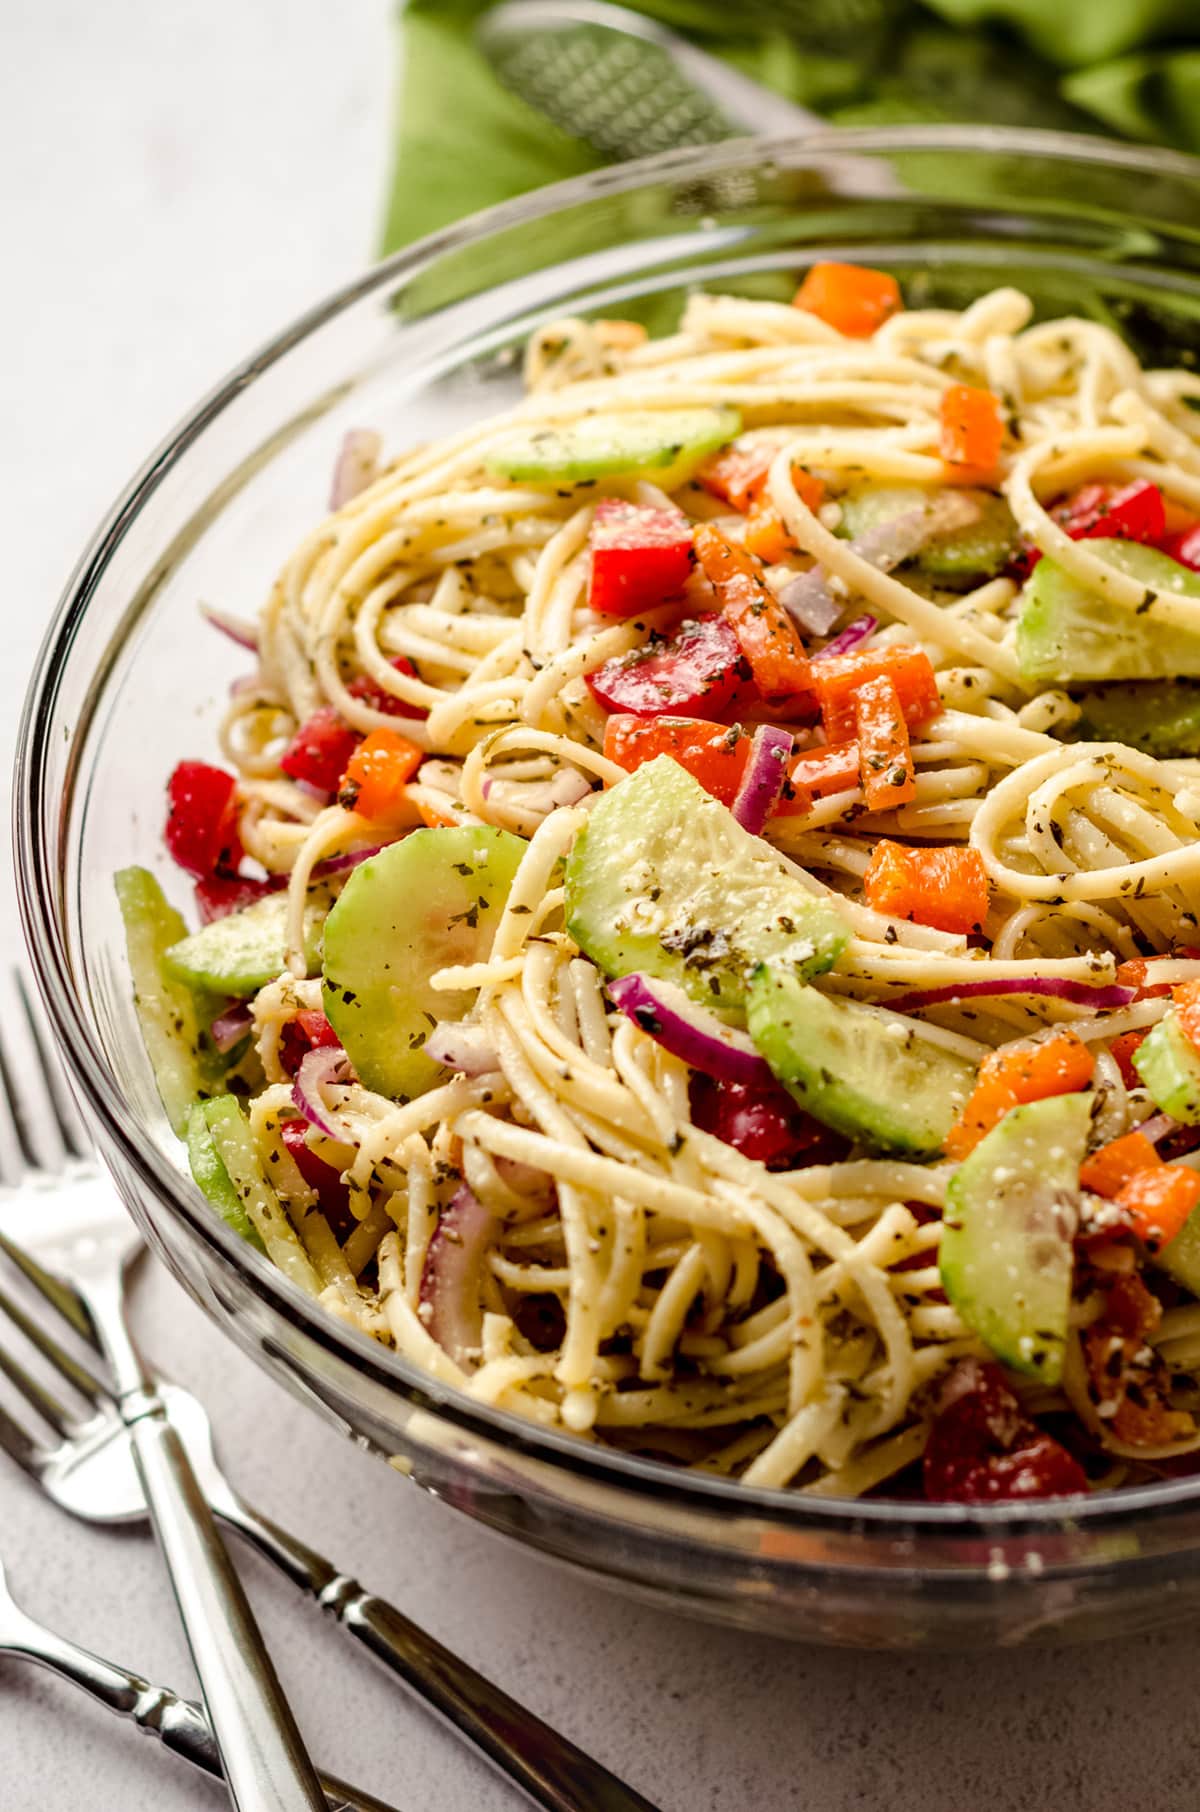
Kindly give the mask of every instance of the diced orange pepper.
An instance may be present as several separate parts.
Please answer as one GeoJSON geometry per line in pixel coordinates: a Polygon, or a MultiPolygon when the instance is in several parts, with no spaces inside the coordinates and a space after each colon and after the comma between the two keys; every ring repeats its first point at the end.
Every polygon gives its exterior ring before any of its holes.
{"type": "Polygon", "coordinates": [[[1200,1050],[1200,981],[1191,981],[1175,986],[1173,990],[1173,1004],[1180,1027],[1194,1047],[1200,1050]]]}
{"type": "Polygon", "coordinates": [[[793,621],[765,583],[762,566],[752,554],[730,542],[712,523],[699,524],[695,532],[695,545],[700,564],[714,587],[723,614],[733,630],[762,698],[773,701],[811,691],[811,666],[793,621]]]}
{"type": "Polygon", "coordinates": [[[784,560],[796,549],[779,512],[769,505],[754,510],[747,520],[743,543],[750,553],[767,564],[775,564],[784,560]]]}
{"type": "Polygon", "coordinates": [[[1080,1170],[1080,1182],[1086,1189],[1110,1199],[1115,1199],[1127,1183],[1141,1171],[1154,1168],[1162,1162],[1153,1144],[1140,1132],[1134,1131],[1103,1146],[1086,1158],[1080,1170]]]}
{"type": "Polygon", "coordinates": [[[430,828],[453,827],[459,822],[450,810],[434,804],[425,798],[417,800],[417,809],[424,825],[430,828]]]}
{"type": "Polygon", "coordinates": [[[875,847],[864,878],[865,899],[875,910],[951,932],[966,934],[980,929],[989,905],[989,878],[979,851],[964,846],[908,847],[883,838],[875,847]]]}
{"type": "Polygon", "coordinates": [[[909,802],[915,796],[916,782],[908,731],[896,686],[889,676],[881,675],[859,687],[855,695],[856,728],[859,746],[861,783],[868,808],[874,812],[885,811],[909,802]]]}
{"type": "Polygon", "coordinates": [[[1138,1000],[1170,996],[1172,989],[1170,982],[1147,985],[1147,978],[1153,959],[1133,958],[1119,964],[1116,971],[1116,980],[1119,985],[1135,989],[1138,1000]]]}
{"type": "Polygon", "coordinates": [[[794,298],[794,306],[817,315],[846,337],[869,338],[892,315],[903,306],[899,285],[891,274],[868,267],[833,261],[822,261],[812,265],[794,298]]]}
{"type": "Polygon", "coordinates": [[[742,780],[750,750],[750,738],[737,726],[726,726],[695,718],[666,716],[647,718],[620,712],[607,718],[604,741],[604,755],[630,772],[645,762],[664,754],[673,758],[712,795],[726,805],[732,805],[742,780]]]}
{"type": "Polygon", "coordinates": [[[424,757],[423,751],[412,741],[389,729],[379,729],[370,733],[357,748],[347,764],[339,791],[339,803],[367,818],[388,819],[405,806],[403,790],[419,768],[424,757]]]}
{"type": "Polygon", "coordinates": [[[1094,1055],[1076,1034],[1065,1029],[1056,1031],[1050,1038],[1006,1045],[991,1053],[983,1062],[976,1086],[945,1142],[946,1155],[956,1160],[964,1158],[1013,1106],[1031,1101],[1079,1091],[1090,1085],[1094,1069],[1094,1055]]]}
{"type": "Polygon", "coordinates": [[[1125,1211],[1135,1232],[1151,1249],[1158,1250],[1177,1235],[1200,1202],[1200,1176],[1186,1166],[1165,1164],[1155,1152],[1155,1164],[1137,1171],[1124,1185],[1115,1198],[1118,1206],[1125,1211]]]}
{"type": "Polygon", "coordinates": [[[860,783],[858,742],[852,740],[802,752],[792,763],[782,797],[776,808],[777,815],[794,815],[810,811],[813,799],[858,789],[860,783]]]}
{"type": "Polygon", "coordinates": [[[883,674],[890,678],[896,688],[905,719],[910,728],[918,727],[941,710],[936,675],[929,657],[919,648],[903,645],[878,651],[862,651],[818,660],[812,664],[811,685],[820,706],[826,735],[831,743],[846,740],[855,734],[854,694],[864,683],[883,674]]]}
{"type": "Polygon", "coordinates": [[[939,450],[948,467],[947,477],[975,482],[994,474],[1004,438],[1004,418],[1000,400],[991,390],[963,384],[952,384],[943,393],[940,405],[940,427],[939,450]]]}
{"type": "Polygon", "coordinates": [[[1141,1079],[1133,1065],[1133,1055],[1140,1046],[1146,1035],[1145,1030],[1133,1030],[1118,1035],[1111,1040],[1109,1046],[1110,1052],[1117,1064],[1126,1087],[1130,1088],[1140,1086],[1141,1079]]]}

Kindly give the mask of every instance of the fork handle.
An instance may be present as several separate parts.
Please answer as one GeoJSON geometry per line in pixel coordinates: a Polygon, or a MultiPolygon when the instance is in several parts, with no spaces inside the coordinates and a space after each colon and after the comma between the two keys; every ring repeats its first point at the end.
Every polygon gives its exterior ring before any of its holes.
{"type": "MultiPolygon", "coordinates": [[[[219,1779],[223,1772],[219,1750],[201,1707],[131,1671],[117,1665],[22,1617],[20,1632],[0,1644],[0,1650],[25,1656],[82,1689],[101,1705],[158,1739],[167,1750],[219,1779]]],[[[384,1803],[323,1772],[321,1779],[329,1812],[395,1812],[384,1803]]]]}
{"type": "Polygon", "coordinates": [[[652,1804],[453,1653],[388,1602],[368,1592],[300,1540],[244,1503],[230,1491],[216,1499],[217,1513],[244,1536],[408,1688],[429,1705],[544,1812],[658,1812],[652,1804]]]}
{"type": "Polygon", "coordinates": [[[231,1799],[242,1812],[324,1812],[325,1799],[240,1583],[227,1554],[180,1437],[156,1392],[143,1388],[124,1395],[121,1404],[143,1488],[167,1566],[221,1756],[231,1799]]]}

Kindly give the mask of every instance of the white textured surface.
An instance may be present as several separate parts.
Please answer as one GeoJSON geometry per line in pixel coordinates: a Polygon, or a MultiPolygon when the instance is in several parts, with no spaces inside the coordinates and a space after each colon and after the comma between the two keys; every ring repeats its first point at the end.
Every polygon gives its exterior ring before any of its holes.
{"type": "MultiPolygon", "coordinates": [[[[7,520],[0,703],[0,765],[8,766],[23,675],[72,557],[118,486],[178,415],[241,354],[368,258],[378,217],[392,60],[387,0],[4,0],[0,8],[0,218],[5,226],[0,311],[0,509],[7,520]]],[[[551,1572],[427,1500],[319,1424],[222,1340],[163,1273],[143,1278],[137,1307],[148,1350],[209,1401],[228,1463],[249,1496],[412,1613],[672,1812],[876,1812],[1026,1812],[1034,1806],[1096,1812],[1168,1812],[1195,1804],[1195,1700],[1200,1671],[1187,1635],[1072,1653],[933,1659],[836,1654],[751,1640],[652,1614],[551,1572]]],[[[247,1560],[245,1576],[315,1754],[408,1812],[501,1812],[519,1800],[323,1626],[264,1566],[247,1560]]],[[[9,1469],[0,1467],[0,1551],[28,1608],[93,1646],[190,1691],[192,1683],[167,1584],[146,1538],[71,1525],[9,1469]]],[[[0,1662],[0,1812],[196,1812],[222,1804],[220,1792],[59,1685],[14,1662],[0,1662]]],[[[5,899],[0,938],[15,936],[5,899]]]]}

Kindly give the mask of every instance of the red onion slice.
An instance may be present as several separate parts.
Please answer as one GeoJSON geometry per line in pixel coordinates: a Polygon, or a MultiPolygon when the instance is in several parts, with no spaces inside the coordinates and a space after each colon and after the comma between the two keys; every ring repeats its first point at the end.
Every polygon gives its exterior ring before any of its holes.
{"type": "Polygon", "coordinates": [[[351,1072],[346,1052],[340,1045],[316,1047],[308,1051],[300,1063],[292,1089],[292,1101],[306,1121],[328,1138],[347,1143],[347,1129],[337,1119],[325,1102],[322,1091],[327,1084],[349,1081],[351,1072]]]}
{"type": "Polygon", "coordinates": [[[778,593],[779,601],[806,632],[817,635],[825,635],[834,627],[844,608],[832,595],[824,569],[815,565],[808,571],[789,581],[778,593]]]}
{"type": "MultiPolygon", "coordinates": [[[[254,652],[258,652],[258,633],[255,626],[209,605],[200,604],[200,613],[205,620],[241,648],[254,652]]],[[[259,684],[257,678],[251,677],[245,681],[246,686],[259,684]]]]}
{"type": "Polygon", "coordinates": [[[762,1086],[774,1083],[772,1073],[746,1033],[728,1026],[690,999],[678,986],[641,973],[635,973],[607,983],[607,993],[614,1004],[645,1032],[683,1062],[718,1081],[762,1086]]]}
{"type": "Polygon", "coordinates": [[[376,431],[352,429],[344,436],[334,467],[330,497],[330,510],[339,510],[376,480],[382,438],[376,431]]]}
{"type": "Polygon", "coordinates": [[[793,736],[774,725],[761,725],[755,731],[746,768],[732,807],[733,816],[743,828],[755,835],[760,833],[779,800],[787,773],[787,763],[793,751],[793,736]]]}
{"type": "Polygon", "coordinates": [[[483,1310],[481,1286],[485,1254],[500,1224],[464,1184],[441,1215],[428,1247],[420,1282],[419,1313],[432,1338],[460,1366],[468,1367],[478,1358],[482,1334],[483,1310]]]}
{"type": "Polygon", "coordinates": [[[1133,1130],[1139,1133],[1153,1144],[1157,1144],[1171,1133],[1179,1129],[1181,1124],[1168,1114],[1158,1113],[1136,1126],[1133,1130]]]}
{"type": "Polygon", "coordinates": [[[315,865],[311,873],[311,880],[318,881],[351,870],[381,852],[383,845],[376,845],[323,860],[315,865]]]}
{"type": "Polygon", "coordinates": [[[812,655],[813,660],[839,657],[848,653],[873,634],[878,627],[878,619],[869,613],[855,619],[823,648],[812,655]]]}
{"type": "Polygon", "coordinates": [[[1135,998],[1135,990],[1115,984],[1097,986],[1055,977],[1029,977],[1015,979],[962,982],[914,992],[889,999],[884,1004],[893,1011],[910,1012],[935,1005],[985,997],[1018,994],[1034,994],[1105,1010],[1128,1006],[1135,998]]]}
{"type": "Polygon", "coordinates": [[[214,1045],[220,1054],[226,1054],[233,1049],[249,1034],[252,1024],[252,1015],[249,1006],[243,1002],[239,1002],[212,1020],[210,1034],[214,1045]]]}
{"type": "Polygon", "coordinates": [[[482,1027],[454,1022],[438,1022],[422,1048],[430,1058],[450,1069],[469,1075],[485,1074],[500,1069],[499,1058],[482,1027]]]}

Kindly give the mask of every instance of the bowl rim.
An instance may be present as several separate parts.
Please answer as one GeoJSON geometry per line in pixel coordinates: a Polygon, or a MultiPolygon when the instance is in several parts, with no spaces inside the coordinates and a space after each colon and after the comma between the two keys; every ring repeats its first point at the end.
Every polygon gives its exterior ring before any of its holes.
{"type": "Polygon", "coordinates": [[[458,1431],[603,1485],[694,1512],[708,1509],[779,1521],[798,1531],[846,1529],[893,1538],[909,1534],[1038,1536],[1086,1527],[1098,1531],[1135,1515],[1160,1519],[1200,1499],[1200,1478],[1169,1480],[1084,1497],[976,1506],[810,1496],[788,1487],[753,1487],[599,1447],[496,1407],[478,1404],[324,1311],[215,1216],[151,1141],[139,1139],[74,982],[64,935],[53,907],[55,863],[42,826],[39,782],[55,698],[78,628],[103,573],[142,508],[204,430],[253,379],[352,305],[450,252],[609,193],[778,157],[804,162],[853,153],[969,152],[1054,160],[1178,178],[1200,187],[1200,159],[1180,152],[1049,130],[945,125],[820,130],[728,140],[604,167],[474,213],[391,254],[322,298],[233,368],[164,438],[120,493],[78,557],[49,622],[32,671],[19,723],[12,801],[20,914],[35,974],[72,1081],[140,1184],[224,1259],[271,1309],[335,1359],[414,1405],[446,1418],[458,1431]]]}

